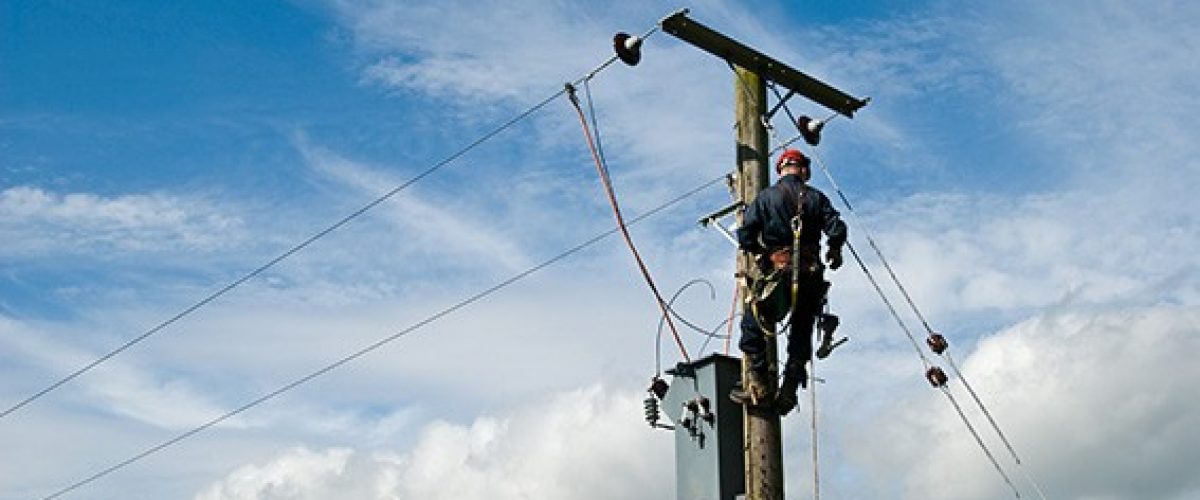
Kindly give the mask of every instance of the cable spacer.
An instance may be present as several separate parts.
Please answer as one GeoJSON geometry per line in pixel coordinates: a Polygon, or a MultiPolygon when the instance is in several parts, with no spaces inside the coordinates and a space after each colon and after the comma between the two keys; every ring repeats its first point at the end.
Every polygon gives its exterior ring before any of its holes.
{"type": "Polygon", "coordinates": [[[938,333],[934,332],[927,338],[926,343],[933,352],[939,355],[943,354],[949,345],[945,337],[938,333]]]}
{"type": "Polygon", "coordinates": [[[948,378],[944,371],[940,367],[932,366],[925,373],[926,378],[934,388],[941,388],[948,382],[948,378]]]}

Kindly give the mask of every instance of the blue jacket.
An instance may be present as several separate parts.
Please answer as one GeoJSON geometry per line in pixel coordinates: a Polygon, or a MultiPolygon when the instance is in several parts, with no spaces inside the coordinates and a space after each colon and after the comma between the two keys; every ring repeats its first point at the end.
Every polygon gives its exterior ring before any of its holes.
{"type": "Polygon", "coordinates": [[[752,253],[761,254],[792,245],[793,237],[791,222],[797,211],[797,203],[793,196],[800,198],[802,210],[802,221],[801,246],[815,254],[819,248],[821,231],[827,236],[827,244],[832,248],[840,249],[847,239],[847,227],[824,193],[805,184],[797,174],[783,176],[776,184],[761,191],[745,211],[742,225],[737,230],[739,247],[752,253]]]}

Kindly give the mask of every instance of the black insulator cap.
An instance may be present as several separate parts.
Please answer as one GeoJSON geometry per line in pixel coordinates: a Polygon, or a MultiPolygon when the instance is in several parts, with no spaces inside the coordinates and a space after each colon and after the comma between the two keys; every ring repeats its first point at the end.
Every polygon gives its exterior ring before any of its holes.
{"type": "Polygon", "coordinates": [[[812,146],[818,145],[820,141],[820,133],[824,125],[824,122],[815,121],[811,118],[807,116],[802,116],[797,119],[797,125],[805,142],[812,146]]]}
{"type": "Polygon", "coordinates": [[[658,377],[654,377],[648,391],[661,400],[665,395],[669,388],[669,384],[664,380],[658,377]]]}
{"type": "Polygon", "coordinates": [[[640,61],[641,55],[640,51],[641,45],[641,39],[623,32],[619,32],[614,37],[613,41],[614,49],[618,58],[626,64],[630,66],[636,66],[640,61]]]}

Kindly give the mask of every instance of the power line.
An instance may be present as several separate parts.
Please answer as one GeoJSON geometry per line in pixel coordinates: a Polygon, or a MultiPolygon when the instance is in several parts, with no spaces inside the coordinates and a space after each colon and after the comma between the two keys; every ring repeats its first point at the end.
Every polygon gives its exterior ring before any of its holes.
{"type": "MultiPolygon", "coordinates": [[[[203,424],[147,449],[135,455],[42,498],[46,500],[57,498],[110,474],[214,426],[331,371],[395,340],[453,313],[584,249],[619,231],[618,226],[597,235],[499,283],[477,293],[414,324],[281,387],[203,424]]],[[[682,194],[630,220],[626,225],[633,225],[662,211],[671,206],[700,192],[724,179],[722,175],[682,194]]]]}
{"type": "MultiPolygon", "coordinates": [[[[1012,490],[1016,498],[1021,498],[1020,492],[996,459],[964,412],[959,404],[944,382],[938,383],[929,374],[931,369],[941,371],[927,357],[912,333],[886,296],[870,271],[853,246],[848,240],[846,246],[903,332],[910,341],[926,369],[927,377],[936,388],[940,389],[954,407],[960,418],[995,469],[1012,490]]],[[[852,205],[834,179],[830,170],[816,152],[816,144],[812,155],[837,194],[855,220],[864,230],[867,241],[883,264],[894,283],[900,290],[930,335],[935,334],[894,272],[866,226],[858,216],[852,205]]],[[[1018,466],[1021,467],[1021,462],[981,401],[954,366],[955,372],[979,405],[1014,457],[1018,466]]],[[[798,129],[802,126],[791,111],[784,98],[775,87],[771,87],[787,117],[798,129]]],[[[1041,489],[1027,472],[1026,477],[1032,482],[1041,496],[1041,489]]]]}
{"type": "MultiPolygon", "coordinates": [[[[383,202],[450,163],[531,115],[568,91],[563,88],[534,105],[410,179],[292,247],[276,257],[200,300],[171,317],[30,396],[0,412],[0,420],[64,385],[162,330],[236,288],[372,209],[383,202]]],[[[579,82],[593,77],[608,66],[617,58],[614,56],[585,76],[575,81],[579,82]]]]}

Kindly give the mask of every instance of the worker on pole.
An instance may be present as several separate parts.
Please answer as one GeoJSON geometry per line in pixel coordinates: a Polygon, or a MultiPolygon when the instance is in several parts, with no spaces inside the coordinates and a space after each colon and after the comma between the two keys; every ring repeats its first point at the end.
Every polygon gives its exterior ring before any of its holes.
{"type": "Polygon", "coordinates": [[[749,379],[732,396],[745,404],[773,405],[780,415],[785,415],[796,406],[798,387],[807,387],[807,371],[805,365],[812,358],[812,336],[814,324],[825,303],[829,284],[824,278],[824,266],[820,258],[820,234],[825,233],[827,248],[824,259],[833,270],[842,265],[842,249],[847,237],[846,225],[825,194],[807,184],[811,174],[810,160],[796,149],[786,149],[775,162],[780,181],[761,192],[746,209],[741,227],[737,231],[739,248],[752,254],[758,264],[756,269],[749,270],[752,296],[746,297],[739,346],[749,362],[749,379]],[[769,368],[765,354],[768,341],[774,341],[775,325],[790,315],[787,354],[778,394],[770,394],[766,381],[769,368]]]}

